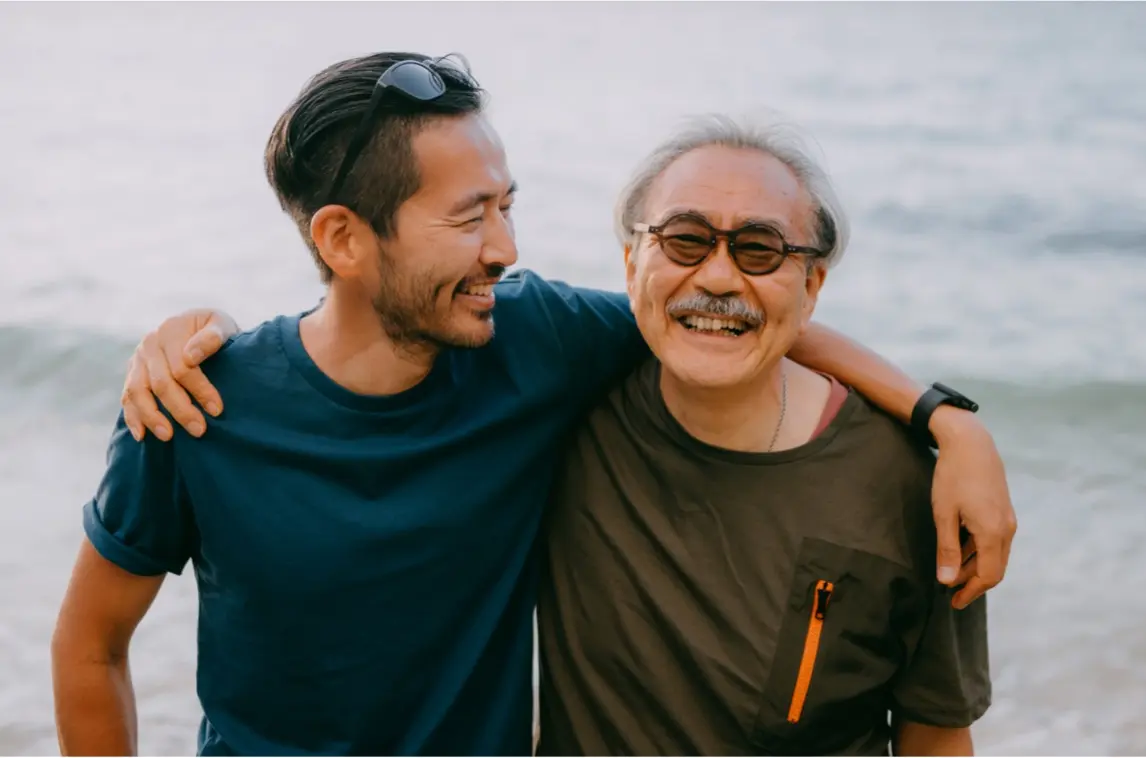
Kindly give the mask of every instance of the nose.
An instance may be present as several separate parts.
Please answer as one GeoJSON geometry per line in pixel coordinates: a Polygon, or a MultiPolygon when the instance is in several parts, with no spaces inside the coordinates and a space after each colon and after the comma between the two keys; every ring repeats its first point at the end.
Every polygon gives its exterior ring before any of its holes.
{"type": "Polygon", "coordinates": [[[740,272],[730,254],[726,239],[719,239],[716,247],[693,275],[693,283],[713,295],[718,296],[737,293],[743,290],[743,279],[740,272]]]}
{"type": "Polygon", "coordinates": [[[485,225],[486,233],[480,259],[487,266],[500,266],[506,269],[516,263],[518,257],[515,238],[515,232],[512,219],[498,210],[492,222],[485,225]]]}

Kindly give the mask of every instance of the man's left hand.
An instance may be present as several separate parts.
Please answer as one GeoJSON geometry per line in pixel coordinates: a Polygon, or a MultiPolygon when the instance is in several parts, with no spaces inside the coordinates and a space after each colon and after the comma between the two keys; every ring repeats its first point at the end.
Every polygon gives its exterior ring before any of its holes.
{"type": "Polygon", "coordinates": [[[937,529],[937,577],[941,583],[954,587],[962,586],[951,600],[955,608],[962,609],[1002,581],[1008,564],[1012,541],[1017,529],[1017,520],[1011,501],[1003,462],[989,432],[971,413],[948,406],[942,406],[932,415],[930,428],[940,448],[933,481],[932,500],[937,529]],[[966,546],[960,543],[960,526],[971,535],[966,546]]]}

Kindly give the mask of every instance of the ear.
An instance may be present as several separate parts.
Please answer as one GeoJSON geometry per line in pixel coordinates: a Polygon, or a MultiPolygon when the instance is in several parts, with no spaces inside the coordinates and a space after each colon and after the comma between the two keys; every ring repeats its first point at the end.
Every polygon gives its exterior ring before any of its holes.
{"type": "Polygon", "coordinates": [[[310,232],[321,257],[338,278],[356,279],[377,256],[377,238],[369,224],[359,216],[342,205],[328,205],[319,209],[311,219],[310,232]]]}
{"type": "Polygon", "coordinates": [[[827,275],[827,267],[816,261],[808,271],[805,283],[805,296],[801,316],[801,334],[807,328],[811,321],[814,310],[817,303],[819,294],[827,275]]]}
{"type": "Polygon", "coordinates": [[[623,248],[626,278],[626,289],[630,299],[630,303],[634,302],[635,290],[635,283],[637,279],[636,264],[638,260],[631,242],[625,244],[623,248]]]}

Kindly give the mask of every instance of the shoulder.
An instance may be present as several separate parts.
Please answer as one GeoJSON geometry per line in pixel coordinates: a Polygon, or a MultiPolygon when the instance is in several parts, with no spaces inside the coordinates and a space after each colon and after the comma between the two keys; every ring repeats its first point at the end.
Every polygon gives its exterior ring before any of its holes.
{"type": "Polygon", "coordinates": [[[915,437],[907,426],[875,406],[852,390],[847,402],[852,408],[843,433],[843,450],[849,458],[854,458],[853,470],[861,477],[866,491],[883,493],[871,506],[882,510],[881,519],[899,523],[892,531],[900,535],[898,551],[902,558],[930,574],[933,562],[935,538],[934,518],[931,503],[931,491],[936,459],[934,452],[915,437]]]}
{"type": "Polygon", "coordinates": [[[572,286],[564,282],[548,280],[529,270],[520,270],[506,277],[495,287],[496,301],[494,313],[496,336],[495,342],[517,349],[522,343],[528,343],[530,355],[558,358],[562,363],[580,370],[587,362],[591,367],[601,363],[601,370],[612,380],[617,372],[612,368],[612,362],[619,360],[642,342],[626,294],[572,286]]]}
{"type": "Polygon", "coordinates": [[[632,369],[647,350],[625,294],[571,286],[563,282],[549,281],[531,271],[523,270],[507,277],[496,286],[495,331],[492,353],[531,375],[531,380],[563,395],[567,404],[578,409],[597,398],[632,369]]]}
{"type": "Polygon", "coordinates": [[[908,427],[876,406],[853,390],[849,390],[849,397],[846,402],[852,408],[844,430],[852,445],[864,448],[868,465],[876,465],[883,474],[907,485],[911,484],[929,486],[935,463],[935,457],[931,450],[917,440],[908,427]]]}
{"type": "Polygon", "coordinates": [[[496,297],[495,318],[504,313],[515,319],[518,313],[545,317],[556,325],[560,322],[580,314],[589,317],[596,316],[623,322],[633,321],[625,293],[604,291],[573,286],[561,281],[549,280],[528,269],[514,271],[495,286],[496,297]]]}
{"type": "Polygon", "coordinates": [[[299,321],[304,314],[291,315],[280,315],[233,336],[225,342],[218,352],[206,359],[200,367],[213,383],[256,378],[269,372],[278,372],[286,369],[289,363],[283,348],[283,333],[285,329],[297,329],[299,321]]]}

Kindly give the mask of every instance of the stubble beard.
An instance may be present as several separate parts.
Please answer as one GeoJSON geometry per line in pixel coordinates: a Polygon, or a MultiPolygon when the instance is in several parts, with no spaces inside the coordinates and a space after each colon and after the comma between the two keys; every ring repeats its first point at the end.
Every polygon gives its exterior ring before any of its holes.
{"type": "Polygon", "coordinates": [[[445,348],[475,348],[483,346],[492,338],[493,313],[484,313],[482,318],[491,326],[490,336],[478,338],[468,334],[452,332],[435,324],[436,306],[444,289],[453,286],[451,282],[438,281],[432,272],[426,272],[413,277],[403,278],[386,256],[380,256],[380,289],[372,299],[372,305],[385,333],[399,349],[412,355],[435,355],[445,348]]]}

